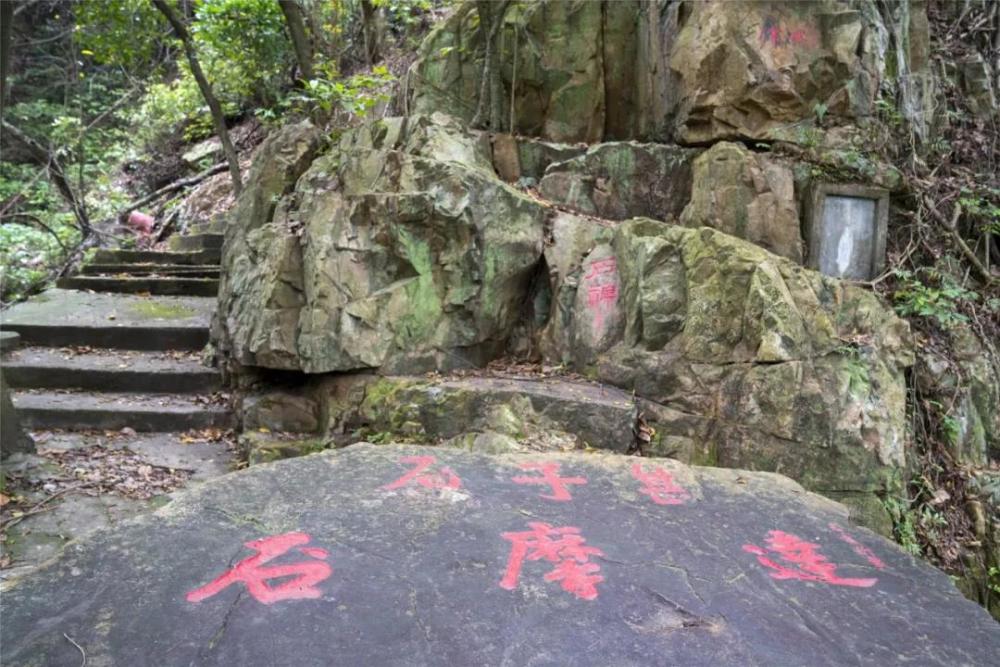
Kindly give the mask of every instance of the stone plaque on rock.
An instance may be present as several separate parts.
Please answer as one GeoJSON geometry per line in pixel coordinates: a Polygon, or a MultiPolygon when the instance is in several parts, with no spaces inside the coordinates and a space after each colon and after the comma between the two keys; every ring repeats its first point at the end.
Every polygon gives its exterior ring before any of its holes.
{"type": "Polygon", "coordinates": [[[807,211],[809,246],[809,266],[829,276],[852,280],[871,280],[883,269],[885,262],[886,231],[888,212],[888,191],[881,189],[855,185],[820,184],[814,187],[807,211]]]}
{"type": "Polygon", "coordinates": [[[80,665],[82,651],[91,665],[856,665],[987,665],[1000,656],[1000,628],[982,608],[963,598],[945,574],[907,554],[889,541],[847,523],[847,510],[776,474],[686,466],[672,460],[588,454],[483,455],[445,448],[360,445],[229,474],[188,492],[161,510],[69,547],[61,557],[3,591],[4,665],[80,665]]]}

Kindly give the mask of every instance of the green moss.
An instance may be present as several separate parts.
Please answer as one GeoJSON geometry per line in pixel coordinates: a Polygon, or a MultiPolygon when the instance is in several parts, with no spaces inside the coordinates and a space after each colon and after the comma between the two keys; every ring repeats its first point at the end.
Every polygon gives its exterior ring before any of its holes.
{"type": "Polygon", "coordinates": [[[252,465],[271,462],[288,458],[293,458],[323,451],[327,447],[323,439],[311,438],[310,439],[264,442],[254,443],[248,454],[248,464],[252,465]]]}
{"type": "Polygon", "coordinates": [[[131,306],[131,310],[141,317],[153,319],[184,319],[196,315],[196,311],[188,307],[177,304],[165,303],[161,301],[151,300],[138,303],[131,306]]]}

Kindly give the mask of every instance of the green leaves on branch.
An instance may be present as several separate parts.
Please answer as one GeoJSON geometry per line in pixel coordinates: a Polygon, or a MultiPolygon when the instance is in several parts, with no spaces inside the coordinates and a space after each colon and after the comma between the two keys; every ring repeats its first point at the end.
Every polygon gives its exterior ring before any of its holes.
{"type": "Polygon", "coordinates": [[[373,69],[371,74],[360,74],[345,79],[317,78],[306,82],[303,89],[294,92],[282,101],[283,110],[304,113],[320,112],[324,114],[330,114],[337,108],[356,116],[363,117],[380,102],[385,101],[389,98],[386,88],[394,79],[385,67],[378,66],[373,69]]]}
{"type": "Polygon", "coordinates": [[[904,316],[918,316],[932,319],[943,328],[948,329],[968,321],[968,317],[962,313],[960,309],[963,303],[979,300],[979,294],[960,285],[949,274],[930,268],[923,268],[915,272],[906,270],[896,270],[895,275],[899,281],[899,287],[893,295],[896,312],[904,316]]]}

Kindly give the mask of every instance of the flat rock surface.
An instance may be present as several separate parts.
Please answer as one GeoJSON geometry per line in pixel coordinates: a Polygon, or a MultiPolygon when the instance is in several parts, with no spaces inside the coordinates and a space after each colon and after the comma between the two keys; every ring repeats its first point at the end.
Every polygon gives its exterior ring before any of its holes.
{"type": "MultiPolygon", "coordinates": [[[[186,474],[185,487],[228,473],[234,464],[233,454],[224,442],[212,440],[201,433],[183,434],[109,434],[56,432],[36,434],[38,455],[15,455],[4,463],[8,494],[25,494],[29,507],[56,496],[42,505],[46,511],[29,515],[10,527],[3,542],[0,560],[0,582],[21,575],[60,553],[67,541],[84,538],[98,529],[112,527],[127,518],[154,510],[167,500],[162,494],[147,499],[141,494],[124,495],[107,490],[105,475],[119,472],[107,467],[88,470],[74,478],[73,464],[58,465],[59,454],[76,450],[93,452],[95,446],[109,451],[127,450],[135,455],[135,467],[143,465],[157,466],[186,474]]],[[[140,480],[136,490],[141,490],[144,480],[140,480]]]]}
{"type": "Polygon", "coordinates": [[[216,302],[214,297],[177,297],[159,296],[153,297],[57,289],[50,289],[25,302],[18,304],[3,312],[1,319],[3,325],[98,327],[178,328],[189,327],[198,329],[208,327],[216,302]]]}
{"type": "Polygon", "coordinates": [[[882,665],[994,665],[1000,652],[1000,628],[983,609],[964,599],[945,576],[871,533],[846,524],[846,510],[774,474],[686,467],[672,461],[576,454],[495,457],[435,448],[360,445],[264,466],[209,481],[157,512],[68,547],[61,559],[18,581],[4,594],[4,665],[80,664],[82,647],[91,665],[882,665]]]}
{"type": "Polygon", "coordinates": [[[144,351],[104,348],[92,348],[77,351],[71,348],[55,348],[31,346],[17,349],[4,357],[4,367],[59,368],[69,368],[82,370],[125,371],[164,374],[182,373],[186,374],[216,372],[201,364],[199,353],[191,352],[144,351]]]}

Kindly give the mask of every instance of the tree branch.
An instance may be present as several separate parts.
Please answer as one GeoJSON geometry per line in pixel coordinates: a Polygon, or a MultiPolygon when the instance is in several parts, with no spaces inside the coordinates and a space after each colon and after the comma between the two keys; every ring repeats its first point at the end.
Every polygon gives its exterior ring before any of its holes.
{"type": "Polygon", "coordinates": [[[0,126],[7,135],[25,148],[36,163],[46,168],[49,174],[49,178],[72,209],[78,225],[85,237],[91,235],[92,229],[83,201],[76,194],[71,186],[64,170],[56,156],[48,151],[45,147],[15,126],[0,118],[0,126]]]}
{"type": "Polygon", "coordinates": [[[191,37],[184,24],[167,2],[163,0],[152,0],[153,4],[167,19],[176,35],[182,43],[192,73],[208,106],[228,164],[231,177],[233,182],[234,193],[237,197],[242,189],[242,181],[237,154],[230,139],[222,109],[199,63],[191,37]]]}
{"type": "Polygon", "coordinates": [[[121,221],[131,212],[147,204],[156,200],[165,195],[190,186],[197,184],[211,176],[225,171],[227,167],[227,163],[223,162],[212,166],[196,175],[175,181],[133,202],[119,212],[117,218],[121,221]]]}
{"type": "Polygon", "coordinates": [[[957,224],[962,212],[961,203],[955,202],[951,222],[947,221],[925,196],[924,203],[933,217],[943,229],[949,233],[962,253],[969,261],[980,275],[986,285],[990,285],[996,281],[958,232],[957,224]]]}

